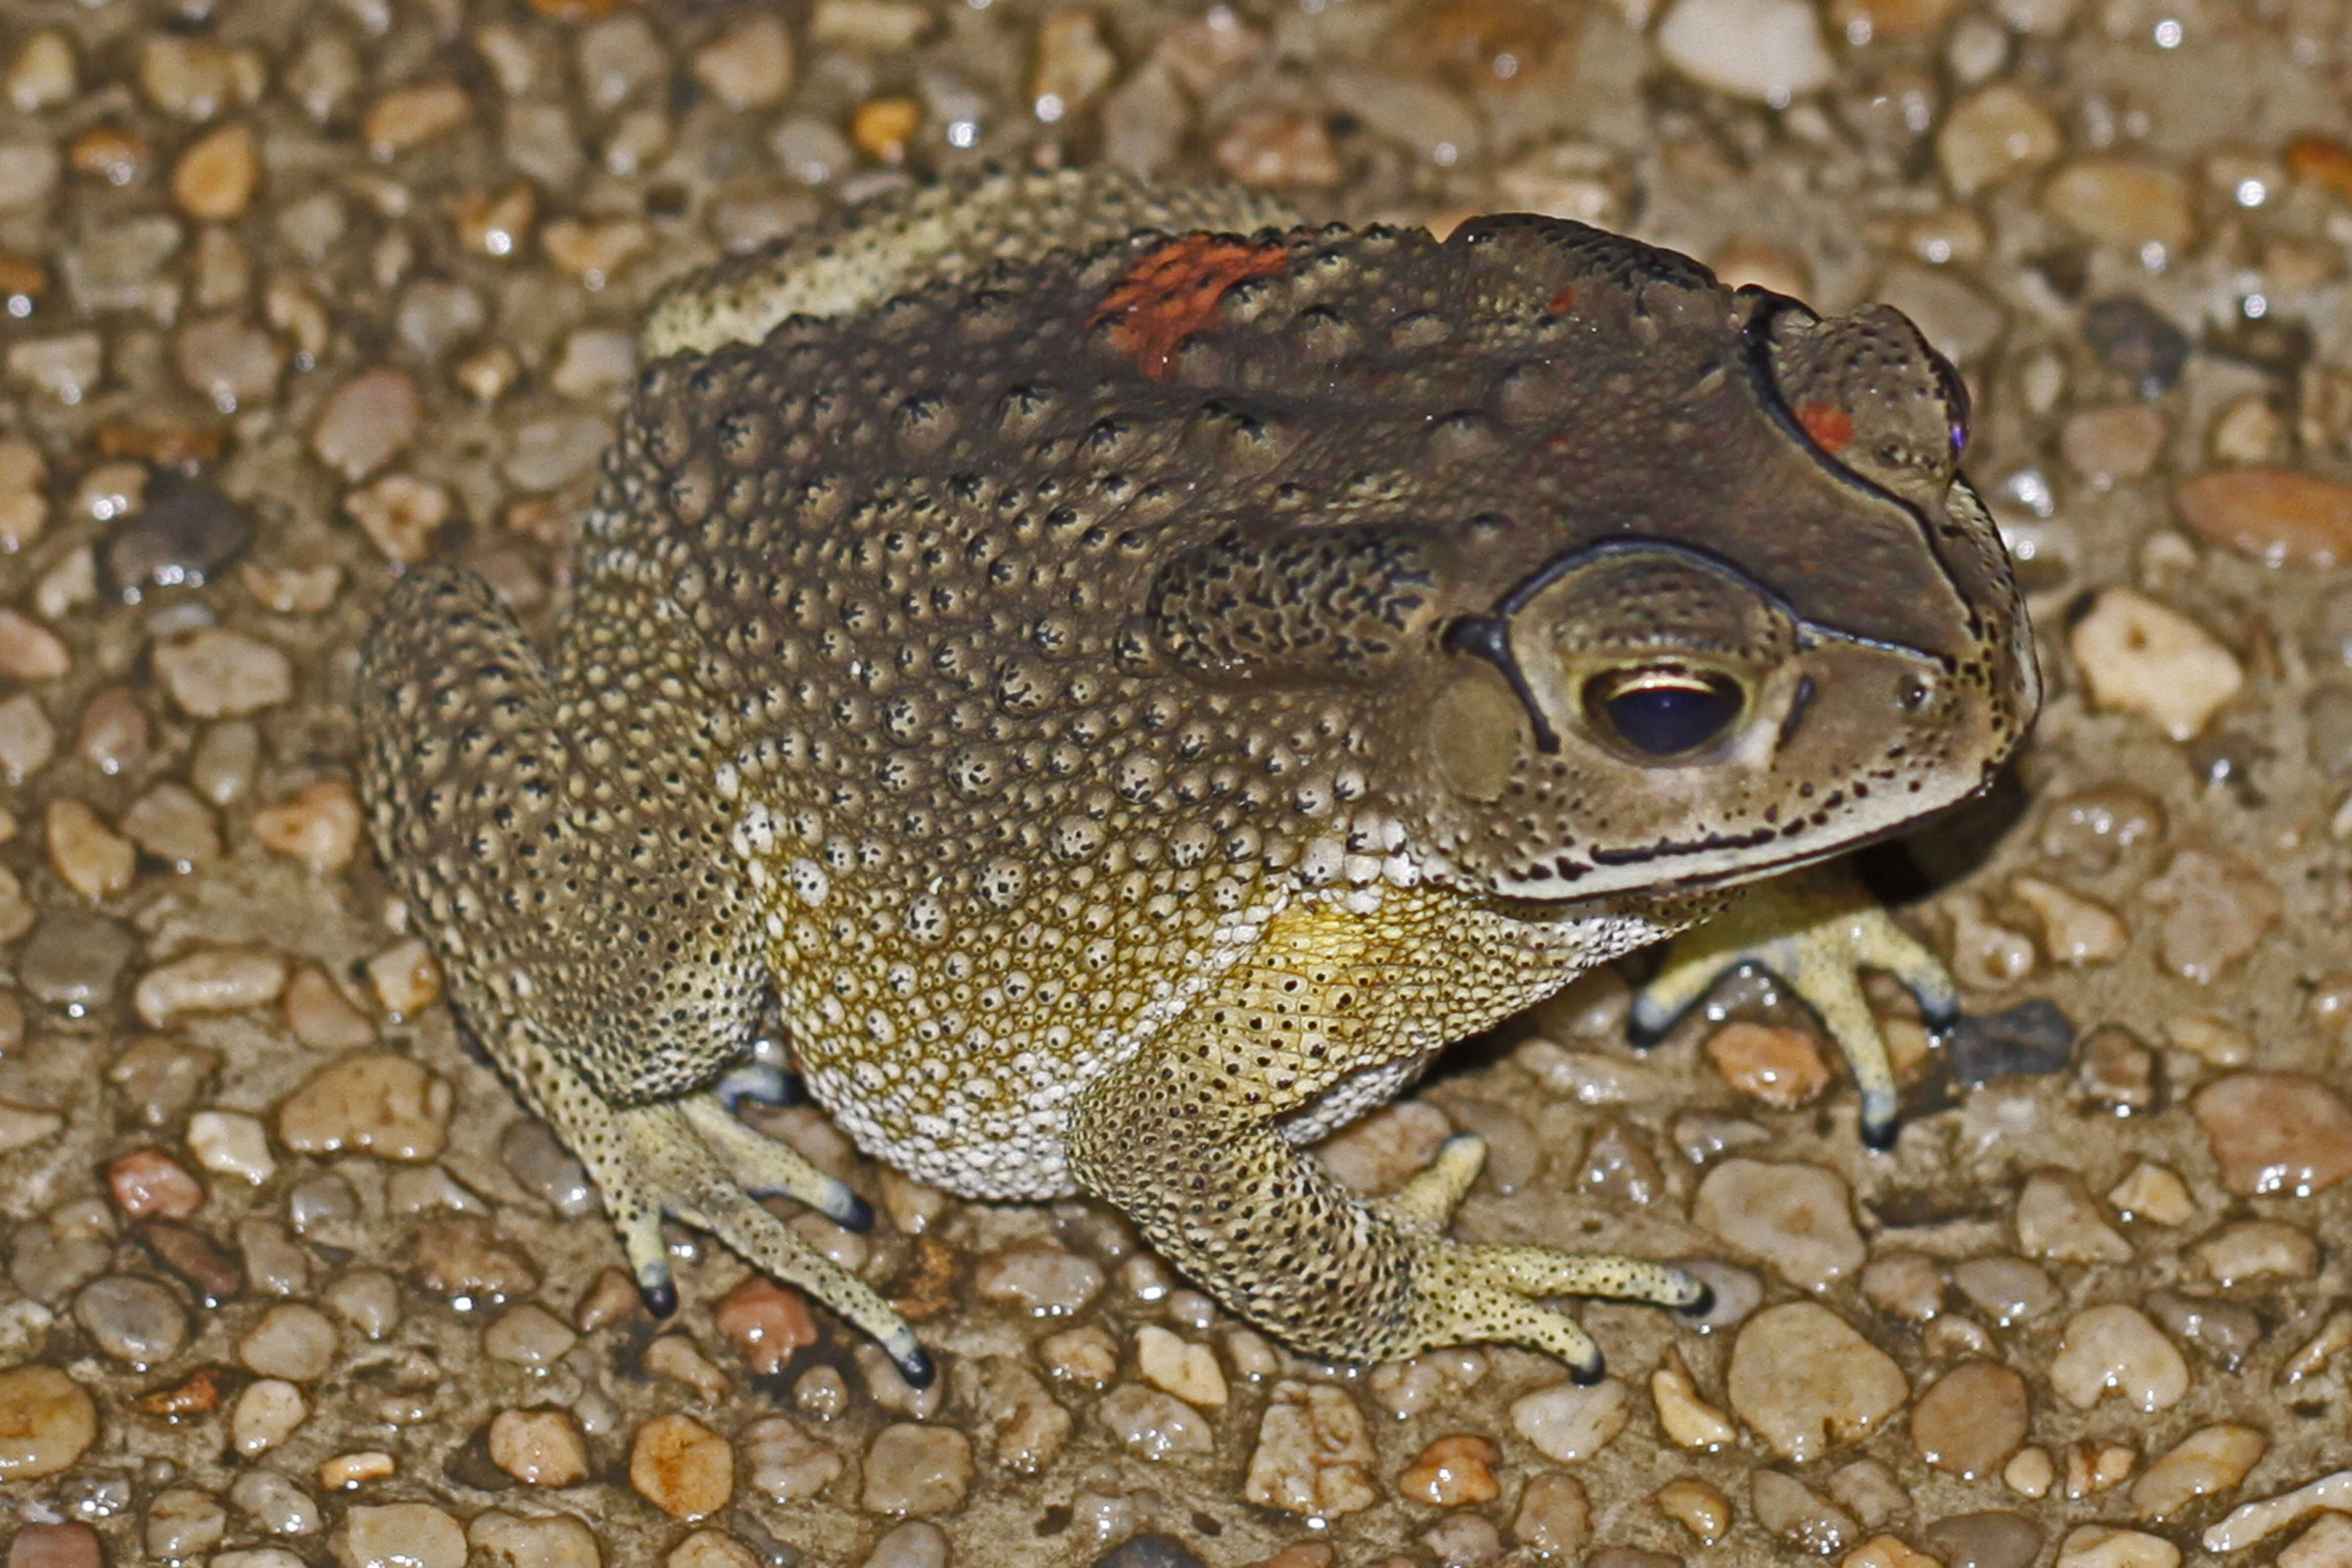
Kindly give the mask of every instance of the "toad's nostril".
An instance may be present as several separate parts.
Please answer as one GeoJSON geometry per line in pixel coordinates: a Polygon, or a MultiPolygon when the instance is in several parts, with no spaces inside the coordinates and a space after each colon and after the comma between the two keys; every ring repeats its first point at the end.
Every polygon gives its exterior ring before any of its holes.
{"type": "Polygon", "coordinates": [[[1739,688],[1726,677],[1673,669],[1651,668],[1612,673],[1587,683],[1587,708],[1607,731],[1632,749],[1648,757],[1673,758],[1696,751],[1717,738],[1738,718],[1743,704],[1739,688]]]}

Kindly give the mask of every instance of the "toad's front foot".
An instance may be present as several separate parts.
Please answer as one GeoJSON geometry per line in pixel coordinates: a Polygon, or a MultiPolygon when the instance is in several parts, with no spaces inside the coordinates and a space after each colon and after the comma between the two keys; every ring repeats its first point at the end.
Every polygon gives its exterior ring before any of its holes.
{"type": "Polygon", "coordinates": [[[1411,1312],[1390,1355],[1410,1354],[1434,1346],[1481,1341],[1517,1343],[1558,1356],[1580,1384],[1598,1382],[1606,1372],[1600,1347],[1576,1321],[1538,1299],[1563,1295],[1602,1297],[1667,1306],[1702,1316],[1712,1308],[1711,1293],[1702,1280],[1672,1267],[1616,1255],[1571,1253],[1537,1247],[1456,1244],[1442,1231],[1481,1170],[1486,1153],[1484,1139],[1466,1133],[1448,1138],[1434,1163],[1389,1199],[1373,1205],[1412,1247],[1411,1312]]]}
{"type": "Polygon", "coordinates": [[[1814,1010],[1851,1065],[1860,1094],[1862,1136],[1874,1149],[1891,1148],[1898,1132],[1897,1088],[1885,1041],[1858,981],[1861,969],[1879,970],[1894,976],[1916,997],[1931,1027],[1944,1028],[1960,1017],[1959,999],[1950,973],[1937,955],[1896,924],[1844,861],[1763,883],[1744,891],[1721,914],[1672,942],[1664,969],[1634,997],[1629,1028],[1638,1045],[1654,1044],[1732,969],[1753,965],[1777,976],[1814,1010]]]}

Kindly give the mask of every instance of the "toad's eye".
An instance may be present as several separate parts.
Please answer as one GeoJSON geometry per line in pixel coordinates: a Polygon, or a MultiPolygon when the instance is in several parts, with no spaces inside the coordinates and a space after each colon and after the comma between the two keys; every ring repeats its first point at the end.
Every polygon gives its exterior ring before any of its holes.
{"type": "Polygon", "coordinates": [[[1726,676],[1668,667],[1643,667],[1601,674],[1587,682],[1583,695],[1588,714],[1597,727],[1644,758],[1670,759],[1691,753],[1717,739],[1738,717],[1745,704],[1739,686],[1726,676]]]}
{"type": "Polygon", "coordinates": [[[1929,356],[1940,393],[1948,411],[1948,425],[1952,454],[1956,458],[1964,453],[1970,434],[1971,403],[1967,386],[1957,368],[1940,353],[1931,353],[1929,356]]]}

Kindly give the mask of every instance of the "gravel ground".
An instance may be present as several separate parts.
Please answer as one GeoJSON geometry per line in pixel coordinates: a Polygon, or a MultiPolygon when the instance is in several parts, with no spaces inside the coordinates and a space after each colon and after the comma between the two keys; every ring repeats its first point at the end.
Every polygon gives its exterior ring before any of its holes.
{"type": "Polygon", "coordinates": [[[1118,1568],[1838,1560],[1859,1568],[2169,1568],[2182,1559],[2352,1565],[2352,16],[2337,0],[1733,0],[1042,5],[1006,0],[616,5],[609,0],[6,0],[0,20],[0,1500],[10,1568],[131,1564],[1115,1564],[1118,1568]],[[633,325],[660,282],[874,190],[978,160],[1110,161],[1177,177],[1223,168],[1322,216],[1431,224],[1517,207],[1615,225],[1832,309],[1890,299],[1966,368],[1979,407],[1971,461],[2023,563],[2053,700],[2011,789],[1875,867],[1960,973],[1982,1026],[1935,1043],[1885,994],[1912,1115],[1893,1155],[1861,1152],[1851,1098],[1804,1013],[1754,981],[1646,1058],[1622,1045],[1623,979],[1598,975],[1326,1148],[1351,1184],[1393,1186],[1454,1127],[1485,1131],[1495,1154],[1459,1232],[1699,1259],[1719,1303],[1703,1326],[1643,1309],[1586,1308],[1616,1375],[1587,1390],[1534,1354],[1467,1349],[1369,1370],[1302,1363],[1218,1312],[1099,1207],[960,1205],[870,1165],[804,1107],[761,1121],[878,1200],[872,1236],[793,1222],[902,1301],[947,1369],[919,1394],[825,1315],[680,1231],[681,1315],[646,1319],[579,1170],[466,1048],[361,837],[351,782],[355,641],[402,563],[463,559],[543,627],[562,613],[569,538],[634,363],[633,325]]]}

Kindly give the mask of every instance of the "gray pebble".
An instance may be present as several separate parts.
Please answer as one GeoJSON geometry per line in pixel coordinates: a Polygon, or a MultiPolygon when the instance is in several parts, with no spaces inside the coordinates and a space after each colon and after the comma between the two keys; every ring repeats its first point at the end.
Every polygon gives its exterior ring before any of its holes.
{"type": "Polygon", "coordinates": [[[138,949],[135,938],[118,922],[87,910],[55,908],[46,910],[22,951],[17,968],[19,984],[35,996],[77,1018],[110,1003],[121,973],[138,949]]]}
{"type": "Polygon", "coordinates": [[[104,559],[110,579],[126,602],[135,603],[152,587],[198,587],[214,577],[250,540],[250,531],[233,501],[210,486],[188,481],[167,485],[160,479],[151,489],[148,504],[117,531],[106,547],[104,559]]]}
{"type": "Polygon", "coordinates": [[[177,1354],[186,1342],[187,1326],[182,1304],[168,1288],[151,1279],[110,1274],[86,1284],[74,1300],[73,1316],[106,1355],[141,1368],[153,1366],[177,1354]]]}

